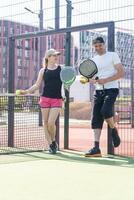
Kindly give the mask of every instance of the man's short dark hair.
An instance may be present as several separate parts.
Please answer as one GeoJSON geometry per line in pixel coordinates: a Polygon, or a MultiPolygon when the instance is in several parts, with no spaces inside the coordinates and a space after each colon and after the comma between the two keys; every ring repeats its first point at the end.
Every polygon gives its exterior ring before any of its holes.
{"type": "Polygon", "coordinates": [[[104,45],[105,42],[103,38],[102,37],[98,37],[93,40],[93,44],[99,43],[103,43],[104,45]]]}

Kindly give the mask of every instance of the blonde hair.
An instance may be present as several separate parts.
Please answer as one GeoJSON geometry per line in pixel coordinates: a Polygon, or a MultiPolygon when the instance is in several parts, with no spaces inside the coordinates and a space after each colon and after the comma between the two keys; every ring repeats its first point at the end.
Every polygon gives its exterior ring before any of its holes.
{"type": "Polygon", "coordinates": [[[45,68],[47,68],[48,64],[48,58],[44,57],[43,60],[42,66],[45,68]]]}

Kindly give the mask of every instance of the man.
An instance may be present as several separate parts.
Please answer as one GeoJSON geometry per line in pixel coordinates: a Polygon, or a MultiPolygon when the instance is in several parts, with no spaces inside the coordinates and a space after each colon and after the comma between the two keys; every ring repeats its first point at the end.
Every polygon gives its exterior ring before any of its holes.
{"type": "MultiPolygon", "coordinates": [[[[93,45],[97,54],[92,60],[97,64],[98,70],[97,77],[99,78],[98,80],[92,79],[89,80],[90,83],[95,84],[94,104],[93,107],[92,119],[91,124],[94,131],[94,147],[88,151],[85,155],[87,157],[101,157],[101,151],[99,146],[100,140],[101,131],[102,129],[104,120],[105,120],[111,129],[112,139],[112,140],[114,147],[118,147],[120,144],[120,137],[119,137],[117,128],[115,127],[115,123],[113,118],[114,114],[114,104],[119,93],[118,82],[118,80],[124,76],[124,70],[118,55],[114,52],[110,52],[106,51],[106,48],[104,40],[102,37],[97,37],[97,38],[93,40],[93,45]]],[[[85,83],[84,79],[81,79],[81,83],[85,83]]]]}

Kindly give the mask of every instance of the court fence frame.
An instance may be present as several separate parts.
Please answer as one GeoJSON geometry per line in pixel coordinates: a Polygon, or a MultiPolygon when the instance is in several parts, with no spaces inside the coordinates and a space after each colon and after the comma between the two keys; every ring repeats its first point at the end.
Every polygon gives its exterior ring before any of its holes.
{"type": "MultiPolygon", "coordinates": [[[[107,44],[108,48],[108,51],[114,51],[115,49],[115,25],[113,21],[98,23],[97,23],[78,26],[63,28],[56,29],[50,30],[44,31],[46,30],[41,31],[28,33],[24,34],[13,35],[9,37],[9,64],[8,93],[14,93],[15,89],[15,81],[14,83],[15,77],[15,40],[20,39],[28,39],[32,37],[39,37],[57,34],[64,33],[66,34],[66,53],[65,51],[66,57],[66,62],[70,63],[69,62],[70,57],[68,54],[70,45],[70,41],[68,36],[73,32],[76,32],[86,30],[90,30],[103,28],[107,28],[107,32],[108,40],[107,44]]],[[[8,146],[10,147],[14,147],[14,103],[15,105],[14,97],[9,97],[8,100],[9,109],[8,114],[8,146]]],[[[66,97],[65,110],[65,120],[66,118],[64,125],[64,148],[68,150],[69,144],[69,94],[65,92],[66,97]]],[[[109,126],[108,128],[107,153],[110,154],[114,154],[114,151],[111,138],[110,130],[109,126]]],[[[39,115],[39,126],[42,126],[41,112],[39,115]]],[[[59,123],[57,123],[57,132],[58,134],[59,132],[59,123]]],[[[59,138],[59,134],[57,136],[57,138],[59,138]]]]}

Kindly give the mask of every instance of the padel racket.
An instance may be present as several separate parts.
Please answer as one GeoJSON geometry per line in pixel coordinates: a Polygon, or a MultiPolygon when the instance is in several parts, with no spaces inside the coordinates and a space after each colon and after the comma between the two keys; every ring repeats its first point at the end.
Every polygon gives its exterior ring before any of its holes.
{"type": "Polygon", "coordinates": [[[73,67],[69,66],[68,66],[61,68],[60,76],[61,80],[63,83],[65,88],[68,89],[70,89],[68,88],[72,85],[76,78],[76,73],[73,67]]]}
{"type": "MultiPolygon", "coordinates": [[[[98,72],[98,69],[96,64],[93,60],[89,59],[86,59],[82,61],[79,66],[79,71],[81,75],[89,79],[93,78],[98,72]]],[[[96,80],[97,80],[100,78],[96,76],[95,79],[96,80]]],[[[104,90],[104,86],[103,84],[103,88],[104,90]]]]}
{"type": "MultiPolygon", "coordinates": [[[[79,66],[79,71],[81,75],[89,79],[93,78],[96,74],[97,74],[98,70],[96,63],[92,60],[88,59],[86,59],[82,61],[79,66]]],[[[98,78],[99,77],[94,78],[97,80],[98,78]]]]}

